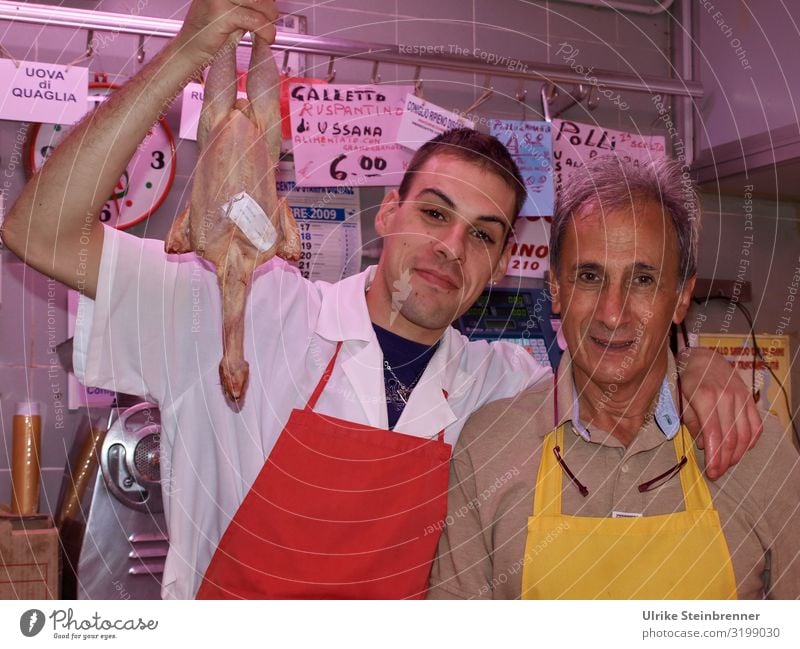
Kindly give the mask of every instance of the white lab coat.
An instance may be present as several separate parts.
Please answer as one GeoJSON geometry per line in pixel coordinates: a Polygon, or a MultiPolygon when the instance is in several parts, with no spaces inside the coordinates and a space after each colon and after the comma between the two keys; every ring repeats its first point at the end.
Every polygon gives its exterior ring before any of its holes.
{"type": "MultiPolygon", "coordinates": [[[[274,259],[256,273],[246,308],[245,356],[250,364],[250,379],[243,407],[237,413],[224,398],[217,370],[222,353],[220,294],[214,269],[193,254],[166,256],[161,241],[141,239],[107,227],[96,300],[80,299],[74,347],[74,371],[84,384],[143,396],[159,405],[162,423],[161,473],[170,544],[161,593],[166,598],[193,598],[222,534],[262,467],[293,408],[303,408],[335,349],[336,341],[344,341],[331,380],[317,403],[317,412],[386,429],[387,425],[381,352],[363,299],[374,268],[334,284],[306,281],[293,267],[274,259]]],[[[537,382],[548,385],[551,374],[519,346],[503,343],[470,342],[453,328],[447,330],[394,430],[428,438],[444,427],[446,441],[454,446],[465,421],[473,411],[489,401],[510,396],[537,382]]]]}

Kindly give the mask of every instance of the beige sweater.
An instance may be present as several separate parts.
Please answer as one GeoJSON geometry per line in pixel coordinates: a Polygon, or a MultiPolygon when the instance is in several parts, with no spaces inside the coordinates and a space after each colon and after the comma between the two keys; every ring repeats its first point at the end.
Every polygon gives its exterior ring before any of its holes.
{"type": "MultiPolygon", "coordinates": [[[[451,466],[448,515],[432,572],[429,599],[464,598],[507,599],[520,597],[523,559],[528,518],[532,513],[534,492],[543,438],[553,427],[553,392],[528,390],[515,398],[492,402],[473,415],[461,433],[451,466]]],[[[761,598],[766,549],[771,551],[771,598],[800,598],[800,457],[777,419],[767,417],[762,436],[755,448],[716,482],[707,481],[732,558],[739,598],[761,598]]],[[[678,477],[653,491],[640,494],[637,485],[658,475],[675,464],[675,450],[652,419],[648,421],[629,448],[602,431],[592,430],[592,442],[586,441],[566,425],[564,455],[571,470],[591,492],[585,499],[566,477],[563,481],[562,507],[565,514],[604,518],[618,511],[657,515],[683,510],[683,497],[678,477]]],[[[572,390],[562,387],[573,384],[567,358],[559,372],[559,421],[568,422],[572,414],[572,390]]],[[[695,449],[698,464],[703,467],[703,452],[695,449]]]]}

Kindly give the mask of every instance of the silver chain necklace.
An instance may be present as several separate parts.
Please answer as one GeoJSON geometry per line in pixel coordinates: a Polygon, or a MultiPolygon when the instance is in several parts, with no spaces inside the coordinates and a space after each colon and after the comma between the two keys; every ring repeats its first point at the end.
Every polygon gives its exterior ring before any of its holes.
{"type": "Polygon", "coordinates": [[[407,405],[408,399],[416,385],[422,376],[427,366],[425,366],[409,385],[404,384],[396,375],[388,361],[384,359],[384,367],[390,374],[392,378],[386,382],[385,389],[387,401],[393,403],[397,403],[401,402],[404,406],[407,405]]]}

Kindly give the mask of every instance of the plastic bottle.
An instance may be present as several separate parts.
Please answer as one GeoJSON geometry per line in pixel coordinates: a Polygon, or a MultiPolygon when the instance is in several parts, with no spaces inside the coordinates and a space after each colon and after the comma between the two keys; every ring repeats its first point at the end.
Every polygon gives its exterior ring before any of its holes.
{"type": "Polygon", "coordinates": [[[12,484],[11,503],[12,513],[22,515],[34,514],[38,512],[40,484],[41,422],[38,402],[18,402],[12,426],[12,484]]]}

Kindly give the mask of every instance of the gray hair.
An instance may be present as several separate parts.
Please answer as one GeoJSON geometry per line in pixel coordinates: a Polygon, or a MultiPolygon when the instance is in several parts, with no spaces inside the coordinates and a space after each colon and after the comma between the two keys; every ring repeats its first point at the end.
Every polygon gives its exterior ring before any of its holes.
{"type": "Polygon", "coordinates": [[[681,283],[695,275],[697,270],[697,253],[700,224],[699,201],[695,186],[687,170],[673,160],[661,159],[642,164],[627,162],[613,156],[592,159],[573,173],[562,187],[556,202],[550,237],[550,263],[552,272],[558,271],[563,238],[571,218],[586,209],[591,208],[602,214],[625,209],[635,209],[636,205],[651,201],[661,204],[665,212],[670,218],[677,236],[679,255],[679,270],[681,283]]]}

